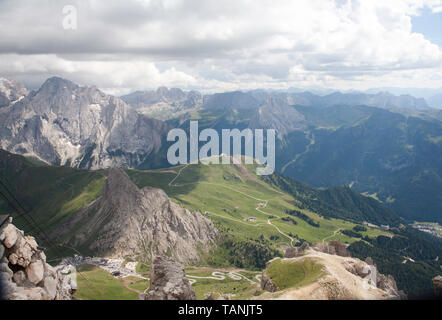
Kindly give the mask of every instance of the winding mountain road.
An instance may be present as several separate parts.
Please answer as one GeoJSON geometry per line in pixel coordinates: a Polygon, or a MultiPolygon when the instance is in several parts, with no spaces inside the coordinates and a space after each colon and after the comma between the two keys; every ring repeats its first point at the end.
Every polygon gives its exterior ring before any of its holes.
{"type": "MultiPolygon", "coordinates": [[[[264,211],[261,209],[267,207],[268,200],[257,198],[231,187],[220,184],[213,183],[201,181],[183,184],[173,184],[178,178],[181,174],[183,170],[187,168],[190,164],[187,164],[179,170],[176,176],[169,182],[168,186],[173,187],[181,187],[189,185],[201,183],[202,184],[212,185],[225,188],[260,202],[258,204],[255,210],[269,217],[267,221],[267,225],[269,225],[277,230],[277,232],[285,237],[290,240],[290,244],[293,248],[293,242],[297,243],[299,240],[295,239],[282,231],[275,225],[271,221],[271,217],[275,216],[264,211]]],[[[230,220],[250,226],[257,227],[261,226],[266,224],[257,224],[255,225],[248,223],[232,218],[221,215],[216,213],[205,211],[205,212],[216,216],[222,218],[230,220]]],[[[281,219],[281,216],[277,216],[278,219],[281,219]]]]}

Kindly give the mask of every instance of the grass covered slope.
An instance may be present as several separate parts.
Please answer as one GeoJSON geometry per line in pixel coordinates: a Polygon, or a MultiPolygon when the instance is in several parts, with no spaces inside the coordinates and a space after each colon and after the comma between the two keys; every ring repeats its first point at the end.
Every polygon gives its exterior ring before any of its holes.
{"type": "Polygon", "coordinates": [[[296,261],[280,259],[277,259],[270,263],[270,264],[266,271],[267,275],[271,278],[273,282],[279,290],[284,290],[290,288],[300,288],[316,281],[324,274],[323,271],[324,266],[311,259],[306,258],[302,260],[296,261]]]}
{"type": "MultiPolygon", "coordinates": [[[[41,228],[48,232],[55,226],[63,222],[64,218],[77,211],[97,198],[101,194],[102,188],[106,175],[106,171],[102,170],[96,171],[90,171],[75,169],[68,167],[58,167],[46,166],[40,162],[0,150],[0,176],[1,180],[14,195],[23,207],[32,214],[32,218],[38,223],[41,228]]],[[[10,213],[16,216],[9,205],[2,198],[0,201],[0,210],[3,214],[10,213]]],[[[15,223],[26,232],[30,231],[28,226],[23,219],[16,219],[15,223]]],[[[4,187],[1,192],[5,192],[4,187]]]]}
{"type": "MultiPolygon", "coordinates": [[[[221,251],[211,256],[210,261],[218,265],[224,263],[233,264],[239,267],[250,267],[263,268],[265,262],[274,256],[268,249],[281,252],[282,248],[296,244],[301,238],[312,243],[335,239],[350,243],[357,240],[339,232],[339,230],[351,229],[357,224],[343,220],[321,216],[316,212],[303,207],[300,195],[312,191],[308,188],[299,191],[299,195],[291,195],[275,185],[268,184],[255,174],[255,165],[210,165],[198,164],[152,171],[145,171],[127,170],[128,175],[140,188],[148,185],[164,189],[173,200],[189,209],[198,211],[208,216],[225,235],[224,242],[220,244],[221,251]],[[302,213],[301,215],[293,215],[294,211],[302,213]],[[250,259],[259,263],[251,263],[250,259]]],[[[386,233],[376,228],[369,228],[361,235],[371,237],[386,233]]]]}
{"type": "MultiPolygon", "coordinates": [[[[107,175],[107,170],[90,171],[65,167],[58,167],[48,166],[40,162],[0,150],[0,179],[24,208],[27,213],[24,218],[19,216],[24,212],[20,207],[20,214],[14,211],[4,199],[0,197],[0,214],[11,214],[14,219],[14,223],[27,234],[34,236],[45,249],[45,253],[51,264],[56,263],[62,257],[76,254],[85,255],[90,254],[80,248],[61,244],[64,240],[55,237],[53,231],[60,227],[74,214],[94,201],[101,195],[104,182],[107,175]]],[[[67,237],[75,236],[75,229],[67,237]]],[[[6,192],[5,187],[0,187],[2,192],[6,192]]]]}
{"type": "Polygon", "coordinates": [[[129,289],[127,284],[125,285],[121,279],[117,279],[107,272],[98,267],[89,265],[83,265],[76,268],[80,272],[77,276],[78,291],[74,294],[76,298],[86,300],[138,300],[138,294],[137,290],[146,287],[146,284],[141,280],[130,284],[129,289]]]}

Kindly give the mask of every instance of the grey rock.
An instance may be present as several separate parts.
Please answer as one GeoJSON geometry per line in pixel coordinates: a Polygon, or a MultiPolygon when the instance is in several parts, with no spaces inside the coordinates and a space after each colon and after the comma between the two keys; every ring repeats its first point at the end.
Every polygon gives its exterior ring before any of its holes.
{"type": "Polygon", "coordinates": [[[13,80],[6,79],[4,78],[0,78],[0,108],[8,106],[13,104],[27,95],[28,95],[28,91],[23,87],[23,85],[13,80]]]}
{"type": "Polygon", "coordinates": [[[172,88],[171,90],[164,87],[160,87],[155,91],[138,91],[121,97],[121,99],[131,106],[139,112],[145,115],[156,119],[165,120],[179,117],[201,106],[203,102],[202,94],[196,91],[185,92],[180,89],[172,88]]]}
{"type": "Polygon", "coordinates": [[[59,226],[54,236],[62,236],[74,230],[76,235],[69,244],[75,247],[85,244],[93,235],[94,241],[89,245],[89,249],[102,256],[110,254],[115,257],[125,257],[138,254],[149,255],[153,254],[160,255],[171,254],[173,258],[181,262],[193,262],[198,260],[200,256],[200,249],[207,252],[215,243],[218,233],[212,222],[199,213],[190,211],[172,202],[163,190],[147,187],[140,189],[130,180],[124,170],[118,169],[111,169],[103,187],[102,195],[91,205],[75,214],[64,224],[59,226]]]}
{"type": "Polygon", "coordinates": [[[43,286],[42,286],[46,291],[50,299],[55,299],[57,292],[57,279],[50,276],[49,276],[45,278],[44,278],[43,282],[43,286]]]}
{"type": "Polygon", "coordinates": [[[3,282],[7,282],[11,280],[11,278],[12,278],[10,273],[6,272],[4,272],[0,271],[0,280],[3,284],[3,282]]]}
{"type": "Polygon", "coordinates": [[[264,270],[262,274],[261,281],[261,289],[270,292],[274,292],[278,291],[278,289],[274,283],[273,283],[271,278],[267,275],[266,270],[264,270]]]}
{"type": "Polygon", "coordinates": [[[389,275],[384,275],[380,273],[377,270],[377,287],[385,291],[389,294],[393,296],[397,296],[399,300],[401,297],[401,295],[398,290],[397,285],[393,276],[389,275]]]}
{"type": "Polygon", "coordinates": [[[41,260],[37,260],[37,261],[32,263],[27,266],[26,271],[27,277],[31,283],[36,284],[37,284],[41,281],[42,281],[44,274],[44,265],[42,261],[41,260]]]}
{"type": "Polygon", "coordinates": [[[182,264],[167,257],[161,257],[163,256],[155,258],[152,265],[151,264],[150,279],[151,283],[147,294],[140,297],[140,299],[151,300],[196,300],[196,296],[189,281],[185,277],[184,268],[182,264]]]}
{"type": "Polygon", "coordinates": [[[14,246],[18,238],[18,236],[17,229],[11,224],[9,224],[5,227],[4,227],[3,231],[5,235],[5,238],[3,242],[6,248],[10,248],[14,246]]]}
{"type": "Polygon", "coordinates": [[[13,275],[13,271],[9,268],[8,264],[4,263],[0,263],[0,272],[2,272],[7,273],[10,277],[11,279],[13,275]]]}
{"type": "Polygon", "coordinates": [[[35,300],[72,299],[72,294],[76,289],[76,283],[70,278],[58,273],[54,268],[45,263],[45,256],[43,252],[39,251],[37,243],[33,237],[25,236],[22,231],[17,229],[10,223],[4,228],[8,230],[8,239],[10,239],[10,235],[16,234],[17,238],[14,245],[8,250],[9,260],[5,257],[1,258],[0,267],[0,284],[4,299],[13,300],[35,300]],[[11,271],[9,264],[14,265],[11,271]]]}
{"type": "Polygon", "coordinates": [[[309,247],[308,243],[304,241],[300,247],[291,247],[287,249],[286,250],[285,254],[285,258],[292,258],[302,256],[309,247]]]}
{"type": "Polygon", "coordinates": [[[319,243],[314,246],[315,250],[326,253],[334,255],[336,255],[344,257],[350,257],[351,255],[347,248],[347,245],[336,240],[333,240],[328,243],[319,243]]]}
{"type": "Polygon", "coordinates": [[[33,255],[37,251],[31,247],[35,244],[36,249],[36,244],[33,237],[24,237],[19,233],[19,237],[14,247],[10,249],[10,253],[9,259],[11,263],[15,265],[19,265],[23,267],[27,267],[31,263],[33,255]],[[28,242],[28,239],[30,239],[31,243],[28,242]]]}
{"type": "Polygon", "coordinates": [[[29,281],[28,283],[25,272],[21,270],[20,270],[15,273],[14,272],[13,278],[14,282],[19,286],[23,286],[21,287],[28,285],[29,281]]]}

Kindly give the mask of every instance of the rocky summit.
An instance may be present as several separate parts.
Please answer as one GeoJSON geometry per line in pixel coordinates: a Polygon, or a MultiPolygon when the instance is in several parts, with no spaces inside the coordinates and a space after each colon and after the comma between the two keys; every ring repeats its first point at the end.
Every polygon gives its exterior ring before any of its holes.
{"type": "Polygon", "coordinates": [[[400,299],[405,298],[404,292],[399,291],[393,276],[380,274],[375,266],[348,256],[344,256],[339,252],[335,251],[329,253],[318,251],[323,248],[316,246],[312,248],[307,248],[301,255],[294,258],[274,259],[268,262],[261,279],[261,288],[267,292],[262,295],[257,299],[266,299],[305,300],[371,300],[400,299]],[[294,282],[287,286],[287,280],[294,282]],[[298,279],[298,281],[292,281],[293,278],[298,279]]]}
{"type": "Polygon", "coordinates": [[[88,250],[103,256],[121,257],[140,256],[150,258],[157,254],[169,254],[177,260],[183,262],[195,261],[199,259],[199,252],[207,252],[214,243],[218,233],[212,223],[198,212],[192,212],[172,202],[163,190],[149,187],[139,189],[122,169],[110,169],[109,174],[103,186],[102,195],[93,203],[76,213],[65,223],[61,225],[54,233],[54,237],[63,238],[64,242],[74,247],[87,246],[88,250]]]}

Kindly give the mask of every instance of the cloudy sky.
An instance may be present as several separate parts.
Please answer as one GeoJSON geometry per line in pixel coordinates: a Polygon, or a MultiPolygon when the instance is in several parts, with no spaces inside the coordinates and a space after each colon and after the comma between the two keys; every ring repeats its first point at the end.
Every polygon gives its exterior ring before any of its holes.
{"type": "Polygon", "coordinates": [[[162,85],[210,91],[262,88],[276,89],[322,87],[341,89],[366,89],[376,87],[415,87],[442,88],[442,0],[191,0],[69,0],[0,0],[0,75],[23,81],[29,87],[38,86],[45,78],[55,75],[65,77],[83,85],[96,85],[109,93],[120,94],[136,89],[155,88],[162,85]],[[73,18],[72,11],[62,11],[66,5],[73,5],[77,12],[78,23],[75,30],[65,28],[67,19],[73,18]]]}

